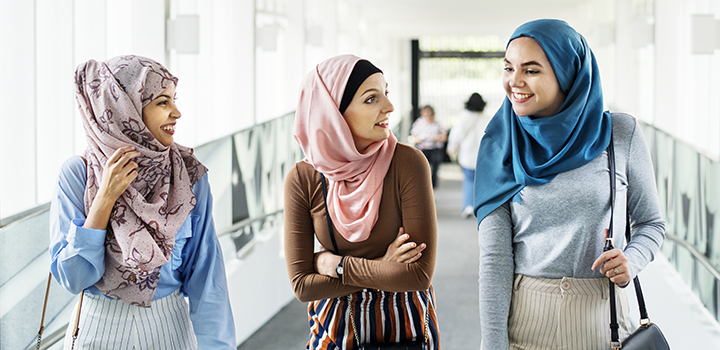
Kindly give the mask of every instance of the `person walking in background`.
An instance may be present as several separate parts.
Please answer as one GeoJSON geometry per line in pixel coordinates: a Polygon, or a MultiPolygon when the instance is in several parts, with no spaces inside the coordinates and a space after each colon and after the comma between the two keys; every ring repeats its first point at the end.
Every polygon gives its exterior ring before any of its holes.
{"type": "Polygon", "coordinates": [[[75,75],[76,96],[88,142],[84,157],[73,156],[62,165],[50,210],[50,237],[51,271],[55,279],[71,293],[82,293],[79,318],[80,330],[76,341],[71,334],[76,319],[74,312],[65,339],[65,349],[146,349],[235,349],[235,327],[229,299],[223,258],[212,219],[212,200],[206,167],[193,155],[193,150],[175,143],[173,139],[180,113],[175,103],[175,90],[178,80],[160,64],[149,58],[131,55],[112,58],[104,62],[90,60],[78,66],[75,75]]]}
{"type": "Polygon", "coordinates": [[[616,291],[621,340],[629,334],[628,307],[624,287],[652,260],[663,242],[665,223],[661,216],[652,163],[640,125],[631,115],[604,111],[602,90],[597,63],[585,39],[564,21],[544,19],[522,24],[512,35],[505,52],[503,84],[506,94],[503,104],[488,125],[480,146],[476,169],[483,172],[475,180],[475,212],[478,219],[480,311],[483,349],[609,349],[611,335],[608,278],[616,291]],[[614,237],[616,249],[603,251],[612,213],[608,147],[614,145],[616,189],[614,224],[614,237]],[[625,247],[625,224],[631,227],[632,239],[625,247]]]}
{"type": "Polygon", "coordinates": [[[395,109],[388,98],[387,84],[382,72],[370,62],[351,55],[343,55],[324,60],[304,78],[295,118],[294,135],[306,157],[290,169],[285,182],[285,223],[284,244],[287,272],[297,300],[308,302],[310,333],[307,349],[350,350],[366,344],[413,343],[418,349],[423,343],[431,350],[440,349],[439,334],[432,280],[436,260],[437,224],[428,163],[417,149],[398,143],[389,126],[389,114],[395,109]],[[315,238],[321,247],[315,250],[315,238]]]}
{"type": "Polygon", "coordinates": [[[432,181],[432,187],[435,188],[438,184],[438,180],[437,175],[439,167],[444,158],[444,144],[447,140],[447,132],[435,119],[435,113],[432,106],[426,105],[420,109],[421,116],[412,125],[408,141],[414,144],[425,156],[430,164],[432,181]]]}
{"type": "Polygon", "coordinates": [[[463,171],[464,179],[462,184],[463,194],[462,210],[461,215],[464,219],[473,216],[473,203],[474,183],[476,174],[475,169],[478,153],[478,148],[485,129],[491,117],[483,113],[486,103],[480,94],[472,93],[465,105],[465,109],[459,114],[458,121],[451,129],[448,138],[447,150],[448,154],[456,158],[463,171]]]}

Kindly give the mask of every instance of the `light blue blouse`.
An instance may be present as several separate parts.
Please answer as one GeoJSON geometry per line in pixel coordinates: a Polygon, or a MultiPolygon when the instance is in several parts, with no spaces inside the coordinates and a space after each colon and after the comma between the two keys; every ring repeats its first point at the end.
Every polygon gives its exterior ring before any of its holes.
{"type": "MultiPolygon", "coordinates": [[[[207,173],[192,187],[198,202],[176,235],[171,261],[162,266],[154,300],[167,296],[179,288],[188,299],[192,324],[200,349],[236,349],[234,321],[229,300],[224,264],[220,245],[216,235],[212,214],[212,198],[207,173]]],[[[83,290],[94,295],[104,295],[94,285],[104,273],[104,243],[106,231],[82,228],[86,217],[84,206],[84,194],[86,182],[85,164],[81,157],[75,155],[62,165],[50,210],[50,237],[51,271],[56,280],[70,292],[76,294],[83,290]]]]}

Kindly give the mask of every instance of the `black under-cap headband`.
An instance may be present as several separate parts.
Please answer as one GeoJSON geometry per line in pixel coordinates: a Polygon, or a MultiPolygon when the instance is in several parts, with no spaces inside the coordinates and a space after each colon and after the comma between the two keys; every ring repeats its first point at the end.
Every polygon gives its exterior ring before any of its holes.
{"type": "Polygon", "coordinates": [[[376,73],[382,73],[382,71],[367,60],[359,60],[355,65],[350,75],[344,91],[342,99],[339,108],[340,113],[343,114],[352,100],[356,92],[364,81],[370,76],[376,73]]]}

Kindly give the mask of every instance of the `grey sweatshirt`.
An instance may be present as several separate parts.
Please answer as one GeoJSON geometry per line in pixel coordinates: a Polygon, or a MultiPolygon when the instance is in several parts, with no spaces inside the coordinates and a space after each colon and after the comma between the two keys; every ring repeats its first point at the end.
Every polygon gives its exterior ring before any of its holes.
{"type": "MultiPolygon", "coordinates": [[[[607,153],[603,152],[593,160],[581,167],[559,174],[547,184],[527,186],[521,192],[522,202],[507,202],[489,214],[479,225],[480,262],[479,269],[481,328],[484,349],[509,349],[507,326],[514,274],[521,274],[541,278],[601,278],[600,270],[591,270],[592,263],[603,251],[605,228],[609,227],[610,215],[610,180],[607,153]]],[[[652,163],[642,130],[631,115],[614,113],[611,117],[615,150],[617,192],[614,221],[615,247],[623,248],[625,242],[626,202],[630,215],[632,239],[625,251],[633,277],[651,261],[664,240],[665,224],[661,216],[652,163]]],[[[476,181],[482,181],[482,169],[477,169],[476,181]]]]}

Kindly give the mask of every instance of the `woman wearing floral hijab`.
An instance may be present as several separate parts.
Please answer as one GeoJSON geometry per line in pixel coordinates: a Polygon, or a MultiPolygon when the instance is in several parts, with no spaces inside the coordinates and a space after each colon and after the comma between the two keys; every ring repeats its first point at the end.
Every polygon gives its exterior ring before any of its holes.
{"type": "Polygon", "coordinates": [[[479,225],[480,265],[480,308],[483,349],[608,349],[610,345],[610,313],[608,279],[614,283],[617,294],[621,339],[628,335],[627,302],[623,287],[651,261],[664,240],[664,222],[661,217],[650,156],[640,127],[634,118],[626,114],[604,111],[599,72],[594,56],[585,39],[565,22],[558,20],[537,20],[521,25],[511,37],[506,50],[503,83],[507,98],[488,126],[481,142],[476,170],[483,175],[475,181],[475,211],[479,225]],[[615,247],[624,247],[625,211],[629,213],[632,241],[623,249],[603,250],[611,216],[611,190],[607,146],[613,141],[616,169],[616,191],[614,225],[615,247]]]}
{"type": "MultiPolygon", "coordinates": [[[[205,168],[192,153],[192,149],[173,143],[176,124],[181,115],[174,102],[177,79],[156,61],[138,56],[121,56],[102,62],[91,60],[78,66],[75,77],[76,95],[88,143],[84,157],[74,156],[63,163],[51,207],[50,232],[51,270],[57,281],[72,293],[84,293],[79,323],[81,328],[74,349],[119,349],[131,348],[156,349],[235,349],[234,323],[229,303],[223,259],[212,218],[212,198],[205,168]]],[[[69,327],[65,347],[70,348],[72,340],[69,327]]]]}
{"type": "Polygon", "coordinates": [[[298,299],[307,302],[310,327],[307,349],[356,349],[359,344],[415,342],[426,343],[429,349],[439,349],[438,330],[431,284],[435,263],[437,229],[429,166],[422,153],[414,148],[398,143],[389,128],[389,115],[394,108],[387,96],[387,85],[382,72],[368,61],[351,55],[342,55],[324,61],[308,74],[303,83],[296,115],[294,135],[307,157],[289,170],[285,186],[285,255],[289,278],[298,299]],[[315,236],[322,247],[319,252],[314,249],[315,236]]]}

